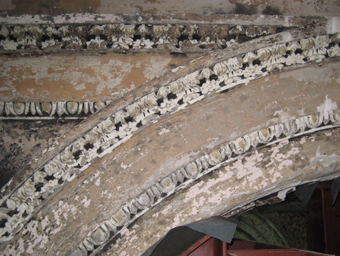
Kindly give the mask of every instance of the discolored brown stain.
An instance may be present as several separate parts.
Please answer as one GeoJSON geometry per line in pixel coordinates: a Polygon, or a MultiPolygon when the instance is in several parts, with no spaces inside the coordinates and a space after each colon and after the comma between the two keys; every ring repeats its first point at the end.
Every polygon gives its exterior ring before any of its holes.
{"type": "Polygon", "coordinates": [[[197,1],[193,0],[189,1],[170,1],[148,0],[141,1],[135,0],[120,1],[106,0],[76,0],[72,1],[60,0],[33,0],[29,1],[21,0],[6,0],[6,6],[0,11],[7,11],[9,15],[32,14],[39,14],[58,15],[72,13],[111,13],[115,14],[119,13],[130,14],[143,13],[179,16],[185,15],[189,16],[193,14],[203,15],[224,14],[232,14],[230,13],[251,15],[256,14],[276,15],[315,16],[313,15],[337,16],[339,12],[339,1],[335,0],[330,1],[320,0],[276,0],[278,1],[266,0],[239,1],[231,0],[224,1],[218,0],[212,0],[208,3],[204,1],[197,1]]]}
{"type": "Polygon", "coordinates": [[[105,56],[58,56],[36,57],[27,58],[23,57],[13,58],[1,57],[0,66],[2,73],[0,80],[2,87],[0,94],[0,100],[5,101],[56,101],[61,100],[72,101],[92,101],[113,100],[151,80],[168,72],[175,67],[184,65],[192,59],[197,58],[197,54],[189,54],[186,56],[179,56],[167,54],[141,54],[137,55],[129,54],[124,55],[114,54],[110,54],[105,56]]]}
{"type": "Polygon", "coordinates": [[[8,13],[12,15],[23,14],[39,14],[54,15],[58,15],[66,13],[94,13],[100,5],[100,0],[74,0],[70,1],[62,0],[37,0],[33,1],[19,0],[13,0],[12,3],[16,7],[12,10],[9,10],[8,13]]]}
{"type": "Polygon", "coordinates": [[[63,9],[66,13],[69,12],[79,12],[83,13],[88,12],[92,13],[96,11],[100,4],[100,0],[74,0],[70,1],[66,0],[60,0],[60,4],[62,11],[63,9]]]}
{"type": "Polygon", "coordinates": [[[266,6],[266,7],[262,12],[263,14],[268,15],[282,15],[282,14],[278,8],[270,6],[266,6]]]}
{"type": "Polygon", "coordinates": [[[1,168],[0,177],[0,188],[6,184],[13,176],[19,174],[20,171],[24,171],[35,158],[40,156],[45,149],[52,146],[53,142],[59,139],[77,124],[80,120],[75,120],[71,121],[45,121],[41,122],[33,121],[22,122],[18,121],[13,121],[1,122],[0,127],[0,164],[1,168]]]}
{"type": "Polygon", "coordinates": [[[239,14],[250,15],[256,14],[256,7],[253,5],[249,5],[249,6],[238,3],[237,2],[235,8],[234,12],[235,14],[239,14]]]}

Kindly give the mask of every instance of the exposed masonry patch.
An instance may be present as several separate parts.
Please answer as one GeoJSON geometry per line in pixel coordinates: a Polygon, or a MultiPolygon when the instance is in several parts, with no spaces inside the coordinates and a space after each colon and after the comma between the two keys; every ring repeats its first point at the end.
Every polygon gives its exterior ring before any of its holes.
{"type": "Polygon", "coordinates": [[[111,240],[120,234],[122,237],[128,226],[150,209],[164,200],[179,190],[184,188],[196,180],[228,163],[234,162],[253,150],[255,150],[296,137],[322,130],[333,128],[340,126],[340,109],[334,109],[302,117],[262,129],[251,133],[230,142],[224,144],[210,152],[191,162],[184,167],[177,170],[153,185],[144,192],[135,198],[125,203],[118,211],[105,221],[100,224],[95,230],[86,237],[70,255],[77,256],[95,255],[111,240]]]}
{"type": "MultiPolygon", "coordinates": [[[[72,180],[89,166],[97,159],[102,157],[111,152],[122,143],[128,140],[140,127],[160,119],[164,114],[178,111],[193,103],[202,99],[213,91],[218,92],[226,91],[240,84],[245,84],[256,78],[264,76],[276,69],[281,69],[285,66],[289,66],[314,61],[321,61],[326,58],[340,56],[339,34],[331,36],[318,36],[291,42],[278,44],[234,57],[218,63],[211,67],[196,71],[167,85],[140,99],[109,117],[100,123],[82,137],[78,139],[59,153],[41,169],[37,171],[15,191],[6,191],[6,186],[2,189],[0,203],[1,207],[0,212],[1,216],[0,227],[1,242],[10,241],[31,217],[37,208],[64,185],[72,180]]],[[[339,118],[337,113],[334,118],[339,118]]]]}
{"type": "Polygon", "coordinates": [[[53,102],[44,101],[46,102],[0,102],[0,120],[13,119],[54,119],[58,118],[69,119],[75,119],[84,118],[98,111],[108,105],[111,101],[91,102],[66,102],[62,101],[58,102],[51,101],[53,102]]]}
{"type": "Polygon", "coordinates": [[[225,48],[231,44],[245,42],[257,37],[278,33],[282,31],[282,27],[269,25],[265,26],[218,25],[202,24],[164,25],[142,24],[113,24],[91,25],[85,24],[55,25],[47,25],[2,25],[0,28],[0,49],[7,51],[18,51],[41,50],[45,51],[66,50],[107,50],[118,51],[134,49],[159,49],[172,51],[185,50],[193,50],[216,49],[225,48]]]}

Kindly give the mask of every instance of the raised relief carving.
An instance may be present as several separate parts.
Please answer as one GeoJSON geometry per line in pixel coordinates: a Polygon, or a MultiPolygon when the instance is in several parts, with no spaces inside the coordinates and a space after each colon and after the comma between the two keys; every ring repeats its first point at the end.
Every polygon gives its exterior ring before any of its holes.
{"type": "Polygon", "coordinates": [[[252,150],[264,147],[271,144],[277,143],[282,140],[304,135],[309,133],[340,126],[340,109],[336,109],[305,116],[291,120],[256,131],[224,144],[208,153],[191,162],[184,167],[172,173],[158,182],[134,199],[126,203],[109,219],[103,222],[100,227],[105,226],[106,229],[102,228],[101,235],[91,247],[87,246],[90,237],[98,236],[98,228],[78,246],[71,255],[73,256],[78,255],[93,255],[101,248],[94,250],[94,245],[104,245],[111,239],[120,234],[122,235],[121,231],[138,218],[141,214],[135,215],[139,212],[143,213],[180,189],[185,187],[192,182],[212,171],[221,165],[238,160],[240,155],[247,153],[252,150]],[[110,236],[108,231],[104,234],[104,230],[109,230],[114,233],[110,236]],[[80,248],[91,248],[86,251],[80,248]],[[153,193],[155,187],[157,192],[153,193]],[[147,203],[139,203],[142,201],[147,203]]]}
{"type": "MultiPolygon", "coordinates": [[[[225,60],[212,66],[192,73],[157,90],[131,104],[127,107],[118,111],[64,149],[33,176],[23,183],[22,187],[7,196],[3,196],[0,201],[3,206],[1,218],[2,225],[0,228],[1,242],[9,241],[31,216],[35,208],[39,205],[58,188],[73,179],[90,165],[95,158],[102,157],[127,140],[142,126],[159,119],[163,114],[175,112],[203,98],[213,91],[218,92],[224,91],[240,84],[245,84],[253,79],[267,75],[270,70],[281,69],[285,66],[313,61],[320,61],[331,56],[340,56],[339,45],[339,37],[319,36],[264,48],[225,60]],[[9,210],[12,214],[6,214],[9,210]]],[[[131,221],[131,210],[133,206],[146,211],[145,205],[154,205],[159,199],[177,189],[187,179],[193,180],[207,171],[213,166],[220,164],[226,158],[230,159],[234,156],[242,154],[251,148],[266,144],[272,141],[274,137],[278,139],[283,135],[287,137],[292,136],[298,132],[303,133],[327,123],[331,122],[331,125],[338,125],[340,113],[338,109],[336,112],[318,113],[315,117],[309,116],[274,126],[255,132],[222,146],[182,168],[153,186],[146,192],[150,198],[150,202],[143,197],[122,207],[109,221],[111,226],[106,228],[120,227],[124,226],[131,221]]],[[[44,111],[58,115],[76,111],[76,105],[67,103],[57,104],[37,104],[34,108],[38,114],[44,111]]],[[[2,111],[9,114],[16,111],[13,104],[2,104],[2,111]]],[[[83,113],[90,113],[94,108],[93,104],[83,103],[82,108],[83,113]]],[[[86,243],[82,248],[90,245],[92,240],[88,239],[86,243]]],[[[96,243],[106,235],[100,235],[100,239],[96,237],[96,243]]],[[[22,105],[15,106],[21,111],[22,105]]],[[[31,111],[31,105],[27,108],[31,111]]],[[[78,105],[78,113],[81,105],[78,105]]]]}
{"type": "Polygon", "coordinates": [[[273,34],[277,33],[279,26],[257,25],[233,25],[211,24],[207,23],[203,24],[184,24],[180,25],[174,24],[163,25],[155,24],[122,24],[115,24],[87,25],[81,24],[45,24],[19,25],[15,24],[9,25],[3,24],[0,31],[0,45],[6,51],[26,51],[30,50],[35,51],[40,50],[44,51],[77,50],[104,50],[119,51],[147,49],[158,49],[174,51],[184,50],[191,50],[200,51],[210,49],[218,49],[225,48],[232,44],[248,41],[256,37],[273,34]]]}
{"type": "Polygon", "coordinates": [[[7,119],[54,119],[58,118],[71,119],[79,119],[84,118],[98,111],[108,105],[111,101],[99,102],[46,102],[0,102],[0,120],[7,119]]]}

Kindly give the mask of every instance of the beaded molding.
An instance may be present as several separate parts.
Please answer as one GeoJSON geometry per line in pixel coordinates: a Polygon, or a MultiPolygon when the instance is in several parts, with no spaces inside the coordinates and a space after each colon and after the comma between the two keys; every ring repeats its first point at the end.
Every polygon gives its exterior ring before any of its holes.
{"type": "Polygon", "coordinates": [[[98,159],[109,153],[126,141],[141,127],[158,120],[167,113],[174,113],[204,98],[212,92],[222,92],[241,84],[246,84],[251,80],[264,76],[276,69],[281,69],[285,66],[291,66],[313,61],[321,61],[325,59],[340,56],[340,49],[339,45],[340,37],[338,33],[332,36],[318,36],[291,42],[278,44],[234,57],[218,63],[212,66],[194,72],[169,84],[145,96],[101,122],[82,137],[72,143],[59,153],[41,169],[37,171],[12,193],[6,193],[6,186],[1,190],[0,209],[0,242],[10,241],[16,233],[20,231],[26,222],[30,220],[35,210],[50,196],[68,182],[72,180],[98,159]]]}
{"type": "Polygon", "coordinates": [[[305,116],[259,130],[243,136],[232,141],[221,145],[221,146],[191,162],[182,168],[175,171],[150,187],[138,196],[122,205],[116,213],[106,220],[101,223],[93,232],[84,239],[69,256],[80,256],[95,255],[109,242],[115,238],[118,234],[123,235],[123,230],[149,210],[179,190],[186,187],[203,176],[227,164],[235,161],[239,159],[249,152],[292,138],[340,126],[340,109],[336,109],[305,116]]]}
{"type": "Polygon", "coordinates": [[[78,119],[85,118],[90,115],[98,111],[108,105],[111,101],[91,102],[63,102],[45,101],[43,102],[0,102],[0,120],[15,119],[54,119],[58,118],[67,119],[78,119]]]}

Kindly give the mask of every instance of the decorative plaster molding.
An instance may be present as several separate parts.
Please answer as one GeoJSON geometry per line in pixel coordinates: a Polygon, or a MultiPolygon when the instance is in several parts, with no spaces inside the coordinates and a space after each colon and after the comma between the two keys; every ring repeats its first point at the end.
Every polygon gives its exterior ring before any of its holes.
{"type": "MultiPolygon", "coordinates": [[[[247,84],[250,80],[267,75],[273,70],[314,61],[318,62],[328,58],[340,56],[339,34],[331,36],[318,36],[291,42],[278,44],[234,57],[190,74],[173,82],[142,98],[104,120],[83,136],[68,146],[45,165],[42,169],[37,171],[15,191],[6,191],[6,186],[2,189],[0,203],[1,224],[0,228],[1,242],[10,241],[31,217],[36,209],[67,182],[71,181],[95,161],[111,152],[122,143],[128,140],[140,127],[160,119],[163,114],[176,112],[202,99],[213,92],[222,92],[241,84],[247,84]]],[[[216,151],[205,161],[201,162],[202,166],[187,168],[185,172],[188,177],[194,177],[195,173],[205,170],[215,163],[215,166],[223,160],[226,155],[247,151],[251,146],[264,141],[268,143],[275,135],[278,139],[281,135],[290,136],[299,132],[304,133],[309,132],[323,124],[332,123],[331,127],[339,122],[339,110],[336,112],[314,115],[298,119],[299,121],[290,122],[276,126],[265,132],[257,132],[257,137],[244,137],[228,145],[231,151],[224,149],[225,153],[216,151]]],[[[94,234],[96,243],[102,244],[109,239],[105,230],[98,229],[94,234]]],[[[121,226],[126,224],[125,220],[129,214],[123,208],[115,218],[121,226]]],[[[149,204],[149,197],[144,197],[137,202],[141,210],[149,204]]],[[[159,190],[165,188],[169,191],[176,188],[162,183],[158,190],[150,191],[156,196],[159,190]]],[[[181,172],[176,176],[179,181],[186,176],[181,172]]]]}
{"type": "Polygon", "coordinates": [[[90,115],[98,111],[103,108],[110,103],[110,101],[92,102],[69,102],[61,101],[57,102],[53,101],[46,101],[42,102],[0,102],[0,120],[18,119],[22,119],[27,120],[32,119],[34,120],[39,119],[43,120],[50,119],[55,119],[59,118],[64,119],[80,119],[85,118],[90,115]]]}
{"type": "Polygon", "coordinates": [[[210,152],[191,162],[182,168],[175,171],[150,187],[145,191],[135,198],[127,202],[114,214],[109,218],[103,222],[89,235],[78,246],[69,256],[79,256],[94,255],[98,252],[111,240],[119,234],[123,235],[123,230],[140,217],[147,211],[167,198],[179,190],[184,188],[196,180],[216,169],[226,165],[239,159],[249,152],[292,138],[340,126],[340,109],[328,110],[311,115],[305,116],[259,130],[246,135],[224,144],[210,152]]]}
{"type": "Polygon", "coordinates": [[[240,25],[182,24],[171,25],[141,24],[104,24],[100,25],[78,24],[73,24],[69,25],[17,25],[13,26],[7,25],[2,25],[0,32],[0,45],[5,51],[14,51],[25,52],[31,50],[53,51],[68,50],[98,50],[121,51],[147,49],[158,49],[172,51],[201,51],[205,49],[216,49],[225,48],[233,44],[248,41],[256,37],[277,33],[281,28],[281,26],[255,26],[251,25],[245,26],[240,25]]]}
{"type": "Polygon", "coordinates": [[[199,16],[191,15],[189,19],[184,17],[178,18],[143,14],[139,15],[83,14],[67,14],[58,16],[38,15],[28,15],[0,17],[0,52],[7,54],[22,53],[41,54],[50,52],[77,51],[85,52],[98,51],[103,52],[150,51],[195,52],[225,48],[237,43],[248,41],[254,38],[277,33],[292,28],[300,28],[307,31],[311,30],[318,30],[325,31],[331,23],[331,18],[319,17],[270,16],[256,15],[249,16],[241,15],[225,15],[199,16]]]}

